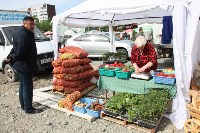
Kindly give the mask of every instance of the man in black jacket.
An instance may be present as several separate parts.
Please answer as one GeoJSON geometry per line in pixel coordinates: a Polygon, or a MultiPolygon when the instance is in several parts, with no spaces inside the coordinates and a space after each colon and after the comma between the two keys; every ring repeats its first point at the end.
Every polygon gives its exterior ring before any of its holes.
{"type": "Polygon", "coordinates": [[[19,99],[21,106],[22,109],[26,111],[24,112],[29,114],[36,113],[39,111],[32,107],[33,91],[33,74],[37,72],[37,51],[34,36],[34,28],[35,24],[33,18],[29,16],[28,16],[23,19],[23,24],[21,28],[15,32],[15,33],[13,37],[13,47],[8,57],[8,59],[12,66],[14,70],[18,71],[20,85],[19,88],[19,99]]]}

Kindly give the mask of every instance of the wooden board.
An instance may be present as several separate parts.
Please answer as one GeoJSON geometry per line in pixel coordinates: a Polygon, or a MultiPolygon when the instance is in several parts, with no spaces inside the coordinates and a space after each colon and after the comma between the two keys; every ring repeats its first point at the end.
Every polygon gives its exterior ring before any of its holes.
{"type": "Polygon", "coordinates": [[[118,124],[123,125],[128,128],[130,128],[142,131],[148,133],[155,133],[159,125],[162,118],[162,117],[160,118],[155,127],[156,128],[150,129],[143,127],[140,126],[136,124],[132,124],[132,122],[130,125],[130,122],[129,124],[127,120],[123,119],[120,117],[113,117],[106,114],[102,111],[101,114],[101,118],[107,120],[118,124]]]}
{"type": "Polygon", "coordinates": [[[54,102],[56,102],[62,98],[64,97],[59,96],[55,96],[55,95],[44,92],[37,92],[32,94],[34,95],[32,96],[35,96],[43,98],[46,100],[56,101],[54,102]]]}
{"type": "Polygon", "coordinates": [[[124,126],[128,124],[128,121],[119,117],[114,118],[102,112],[101,111],[101,116],[100,117],[106,120],[108,120],[116,123],[121,125],[125,125],[124,126]]]}
{"type": "Polygon", "coordinates": [[[34,89],[33,92],[43,92],[47,91],[52,90],[53,86],[49,86],[47,87],[40,88],[38,89],[34,89]]]}
{"type": "Polygon", "coordinates": [[[196,119],[192,118],[193,119],[189,119],[185,122],[184,127],[185,133],[200,133],[200,121],[196,119]]]}
{"type": "Polygon", "coordinates": [[[81,92],[81,97],[86,94],[92,90],[93,90],[98,86],[95,84],[91,86],[81,92]]]}
{"type": "MultiPolygon", "coordinates": [[[[189,111],[189,112],[193,119],[194,118],[196,118],[199,122],[200,120],[200,115],[195,113],[191,111],[189,111]]],[[[199,124],[199,126],[200,126],[200,125],[199,124]]]]}
{"type": "Polygon", "coordinates": [[[189,96],[193,96],[196,91],[195,90],[191,90],[190,88],[189,92],[189,96]]]}
{"type": "Polygon", "coordinates": [[[188,110],[197,114],[200,115],[200,110],[198,109],[193,107],[192,104],[187,104],[186,107],[187,105],[188,110]]]}
{"type": "Polygon", "coordinates": [[[63,92],[62,92],[52,89],[52,93],[54,94],[58,94],[62,96],[66,96],[67,95],[63,92]]]}

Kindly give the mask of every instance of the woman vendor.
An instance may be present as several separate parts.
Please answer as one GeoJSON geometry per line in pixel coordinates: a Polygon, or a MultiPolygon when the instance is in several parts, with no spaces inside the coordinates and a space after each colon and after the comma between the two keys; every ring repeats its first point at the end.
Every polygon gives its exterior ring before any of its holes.
{"type": "Polygon", "coordinates": [[[157,56],[154,48],[151,43],[147,42],[146,41],[145,37],[143,36],[138,36],[135,41],[135,45],[132,47],[131,56],[131,62],[132,62],[134,69],[135,67],[135,72],[139,73],[144,72],[150,72],[152,70],[156,70],[157,68],[158,63],[157,62],[157,56]]]}

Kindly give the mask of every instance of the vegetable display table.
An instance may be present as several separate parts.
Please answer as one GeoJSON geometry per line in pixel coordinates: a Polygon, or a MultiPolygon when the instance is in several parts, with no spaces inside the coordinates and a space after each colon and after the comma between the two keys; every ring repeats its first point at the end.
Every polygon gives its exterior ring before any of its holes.
{"type": "Polygon", "coordinates": [[[100,76],[98,82],[99,89],[104,89],[112,91],[120,92],[124,92],[138,94],[144,94],[148,92],[149,92],[149,90],[153,88],[158,89],[168,89],[172,98],[174,98],[176,95],[176,90],[177,92],[176,85],[172,85],[158,84],[154,83],[154,81],[152,79],[148,81],[147,80],[133,79],[131,78],[127,80],[128,79],[119,79],[116,77],[112,77],[100,76]]]}

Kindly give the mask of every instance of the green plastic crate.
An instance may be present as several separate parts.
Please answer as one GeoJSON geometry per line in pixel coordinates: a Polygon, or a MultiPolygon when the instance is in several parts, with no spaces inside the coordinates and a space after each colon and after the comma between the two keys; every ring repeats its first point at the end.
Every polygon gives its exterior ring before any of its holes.
{"type": "Polygon", "coordinates": [[[131,73],[133,72],[128,72],[116,71],[116,77],[117,77],[121,79],[129,79],[131,77],[131,73]]]}
{"type": "Polygon", "coordinates": [[[111,70],[99,69],[99,74],[102,76],[114,77],[115,75],[115,70],[111,70]]]}

